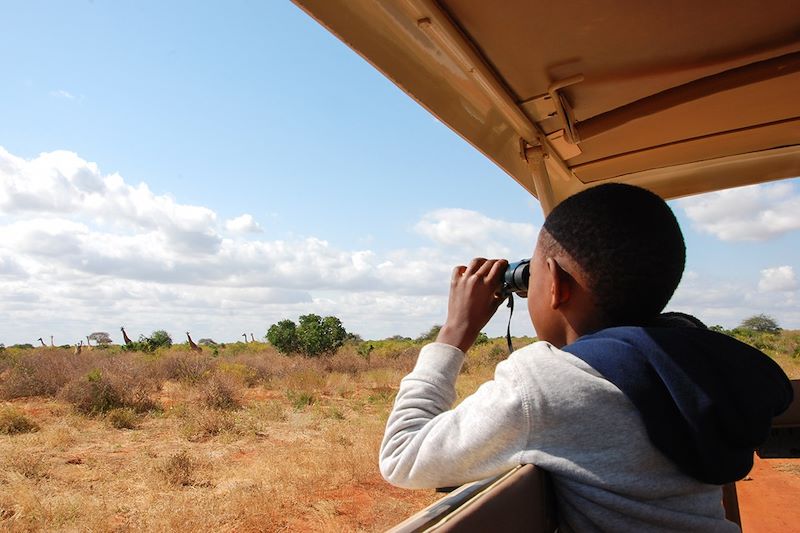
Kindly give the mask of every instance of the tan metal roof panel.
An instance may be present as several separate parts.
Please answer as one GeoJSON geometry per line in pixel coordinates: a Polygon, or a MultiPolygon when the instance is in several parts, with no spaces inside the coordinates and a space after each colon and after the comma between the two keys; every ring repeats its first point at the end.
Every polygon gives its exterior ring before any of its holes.
{"type": "Polygon", "coordinates": [[[524,0],[485,1],[465,0],[296,0],[297,4],[332,31],[419,102],[495,162],[544,203],[545,209],[576,190],[607,180],[631,182],[646,186],[667,198],[726,187],[800,175],[800,103],[795,95],[800,94],[800,2],[781,0],[640,2],[632,0],[574,0],[552,3],[524,0]]]}

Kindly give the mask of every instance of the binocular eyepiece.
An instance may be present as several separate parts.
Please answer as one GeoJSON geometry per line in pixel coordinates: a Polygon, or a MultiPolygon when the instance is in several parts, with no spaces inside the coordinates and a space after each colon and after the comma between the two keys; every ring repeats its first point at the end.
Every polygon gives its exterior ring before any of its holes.
{"type": "Polygon", "coordinates": [[[502,291],[501,296],[506,297],[514,293],[519,296],[526,295],[528,288],[530,272],[530,259],[525,259],[509,264],[504,274],[502,291]]]}

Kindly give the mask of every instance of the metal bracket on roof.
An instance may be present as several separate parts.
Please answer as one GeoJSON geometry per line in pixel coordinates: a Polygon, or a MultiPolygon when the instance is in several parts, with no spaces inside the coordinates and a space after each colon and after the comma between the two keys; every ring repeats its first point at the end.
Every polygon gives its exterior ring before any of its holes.
{"type": "Polygon", "coordinates": [[[520,103],[524,104],[527,112],[535,122],[541,122],[549,118],[555,117],[557,115],[558,111],[550,94],[545,94],[520,103]]]}
{"type": "Polygon", "coordinates": [[[584,81],[584,76],[580,74],[553,83],[548,87],[548,91],[556,110],[557,116],[561,121],[564,131],[563,139],[572,144],[576,144],[581,141],[575,126],[576,122],[570,103],[563,94],[559,92],[563,88],[584,81]]]}

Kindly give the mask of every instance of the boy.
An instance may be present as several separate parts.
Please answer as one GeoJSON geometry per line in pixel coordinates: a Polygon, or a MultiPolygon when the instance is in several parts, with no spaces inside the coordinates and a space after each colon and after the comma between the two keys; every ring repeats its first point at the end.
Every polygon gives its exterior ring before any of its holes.
{"type": "Polygon", "coordinates": [[[380,450],[380,470],[389,483],[410,488],[452,486],[502,473],[519,464],[534,463],[551,473],[559,511],[560,531],[738,531],[738,526],[725,520],[720,485],[743,477],[751,469],[753,450],[767,437],[772,417],[788,408],[792,394],[790,383],[779,367],[764,354],[723,334],[715,333],[688,319],[665,320],[659,316],[681,279],[685,257],[683,238],[673,213],[659,196],[638,187],[608,183],[564,199],[546,218],[531,261],[528,308],[539,341],[519,350],[497,366],[494,378],[453,409],[456,379],[466,352],[504,299],[498,295],[507,261],[478,259],[453,271],[447,319],[435,343],[423,347],[414,370],[402,381],[380,450]]]}

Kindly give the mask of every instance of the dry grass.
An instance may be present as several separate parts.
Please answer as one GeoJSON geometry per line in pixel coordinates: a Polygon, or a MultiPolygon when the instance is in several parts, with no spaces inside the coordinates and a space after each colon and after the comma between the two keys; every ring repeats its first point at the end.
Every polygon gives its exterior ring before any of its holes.
{"type": "Polygon", "coordinates": [[[11,435],[36,431],[39,429],[39,425],[28,417],[13,407],[4,406],[0,406],[0,434],[11,435]]]}
{"type": "MultiPolygon", "coordinates": [[[[20,417],[39,427],[38,432],[0,431],[0,531],[337,531],[382,531],[440,497],[432,491],[410,491],[393,488],[383,481],[377,469],[377,454],[384,426],[401,378],[412,368],[419,346],[405,341],[377,342],[368,362],[349,346],[334,357],[317,359],[281,356],[268,347],[220,349],[217,357],[177,350],[149,356],[132,353],[91,353],[84,357],[41,350],[4,359],[0,372],[0,393],[11,402],[0,409],[0,427],[17,427],[20,417]],[[48,365],[53,365],[54,375],[47,376],[48,365]]],[[[506,356],[503,341],[494,341],[469,352],[466,370],[457,384],[460,399],[492,376],[494,364],[506,356]]],[[[789,354],[777,354],[789,365],[796,360],[789,354]]]]}
{"type": "Polygon", "coordinates": [[[800,477],[800,463],[784,462],[774,462],[773,467],[777,470],[791,474],[800,477]]]}

